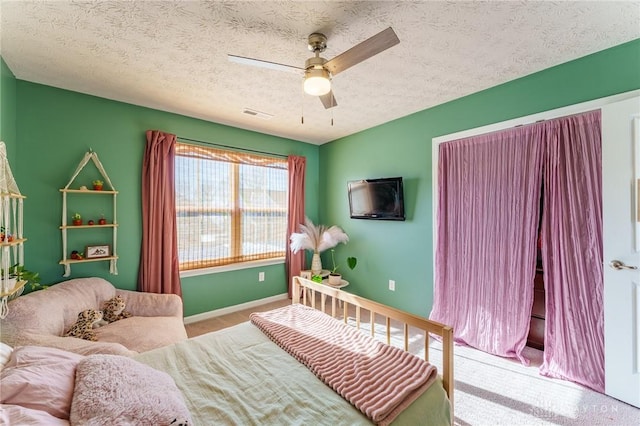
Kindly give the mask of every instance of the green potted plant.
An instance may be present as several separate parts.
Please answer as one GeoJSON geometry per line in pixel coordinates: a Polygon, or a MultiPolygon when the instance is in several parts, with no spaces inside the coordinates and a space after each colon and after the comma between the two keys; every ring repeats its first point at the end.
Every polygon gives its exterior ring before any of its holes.
{"type": "MultiPolygon", "coordinates": [[[[342,275],[337,272],[339,265],[336,265],[335,258],[335,249],[331,249],[331,256],[333,268],[331,270],[328,279],[328,284],[333,286],[337,286],[342,284],[342,275]]],[[[356,267],[357,263],[357,257],[347,257],[346,262],[347,260],[347,265],[352,271],[356,267]]]]}
{"type": "MultiPolygon", "coordinates": [[[[40,280],[39,273],[27,270],[24,265],[15,264],[9,267],[7,277],[8,282],[10,287],[15,287],[16,283],[20,281],[27,281],[30,285],[32,290],[44,289],[44,288],[48,287],[40,284],[40,280]]],[[[0,269],[0,278],[5,276],[4,270],[0,269]]]]}
{"type": "Polygon", "coordinates": [[[77,226],[82,225],[82,217],[79,213],[75,212],[71,217],[73,226],[74,225],[77,226]]]}
{"type": "Polygon", "coordinates": [[[97,179],[92,182],[93,188],[95,190],[102,190],[103,188],[103,181],[98,179],[97,179]]]}

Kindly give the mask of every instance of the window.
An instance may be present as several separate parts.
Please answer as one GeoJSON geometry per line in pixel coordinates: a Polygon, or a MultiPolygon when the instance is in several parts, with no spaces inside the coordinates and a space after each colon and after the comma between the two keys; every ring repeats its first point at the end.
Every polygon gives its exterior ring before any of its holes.
{"type": "Polygon", "coordinates": [[[286,159],[177,143],[176,148],[176,207],[178,238],[178,253],[181,271],[211,267],[256,260],[284,257],[286,248],[288,174],[286,159]]]}

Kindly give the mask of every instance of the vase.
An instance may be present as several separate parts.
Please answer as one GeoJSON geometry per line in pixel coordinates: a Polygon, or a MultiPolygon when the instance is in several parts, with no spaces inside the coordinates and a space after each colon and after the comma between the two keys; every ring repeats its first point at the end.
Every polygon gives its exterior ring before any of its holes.
{"type": "Polygon", "coordinates": [[[320,275],[322,271],[322,265],[320,256],[318,252],[314,252],[312,259],[311,268],[311,270],[313,275],[320,275]]]}

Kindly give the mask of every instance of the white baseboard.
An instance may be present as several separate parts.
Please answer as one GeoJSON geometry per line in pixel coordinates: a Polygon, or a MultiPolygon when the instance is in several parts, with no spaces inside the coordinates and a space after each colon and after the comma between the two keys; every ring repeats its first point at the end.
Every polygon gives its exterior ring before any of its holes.
{"type": "Polygon", "coordinates": [[[184,318],[184,324],[188,324],[231,313],[259,306],[264,304],[286,299],[289,297],[287,293],[282,294],[273,296],[240,304],[211,311],[193,315],[184,318]]]}

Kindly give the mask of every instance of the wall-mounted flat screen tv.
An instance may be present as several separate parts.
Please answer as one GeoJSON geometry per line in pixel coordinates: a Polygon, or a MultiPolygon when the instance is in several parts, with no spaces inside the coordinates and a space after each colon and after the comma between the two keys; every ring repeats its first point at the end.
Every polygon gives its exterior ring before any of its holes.
{"type": "Polygon", "coordinates": [[[350,211],[350,217],[357,219],[398,220],[405,220],[403,185],[402,177],[367,179],[348,182],[348,191],[350,211]]]}

